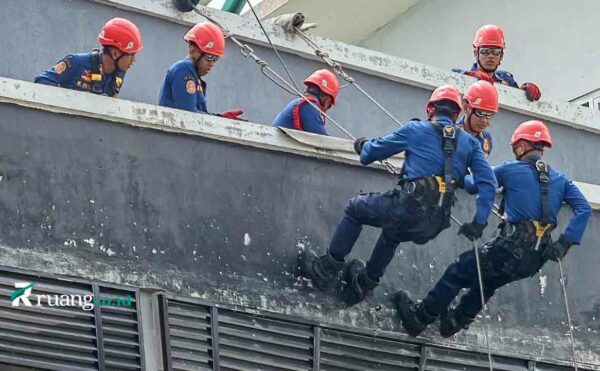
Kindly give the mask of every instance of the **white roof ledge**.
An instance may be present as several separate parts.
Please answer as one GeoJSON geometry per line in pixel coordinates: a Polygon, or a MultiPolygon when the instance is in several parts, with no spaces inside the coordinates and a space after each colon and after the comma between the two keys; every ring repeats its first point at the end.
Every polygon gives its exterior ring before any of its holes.
{"type": "MultiPolygon", "coordinates": [[[[382,78],[432,90],[436,87],[445,84],[455,84],[463,93],[468,86],[476,80],[474,78],[363,48],[319,37],[313,36],[316,43],[334,59],[345,67],[382,78]]],[[[543,99],[534,103],[527,101],[524,93],[516,89],[496,84],[499,94],[501,107],[507,110],[520,113],[598,134],[600,133],[600,112],[574,104],[550,99],[543,99]]],[[[96,2],[106,4],[187,25],[191,25],[206,20],[195,12],[181,13],[175,9],[170,0],[90,0],[96,2]]],[[[211,16],[236,36],[258,45],[269,46],[267,41],[256,21],[210,8],[206,8],[211,16]]],[[[298,38],[285,34],[281,27],[269,24],[263,24],[274,44],[278,49],[310,59],[319,60],[305,42],[298,38]]]]}
{"type": "MultiPolygon", "coordinates": [[[[202,137],[282,152],[329,160],[362,167],[359,162],[350,140],[291,130],[284,130],[269,126],[227,119],[215,116],[167,108],[154,105],[113,98],[7,78],[0,77],[0,102],[57,113],[96,118],[122,125],[127,125],[202,137]]],[[[595,209],[600,209],[600,186],[592,184],[576,182],[595,209]]],[[[389,161],[398,168],[402,166],[403,156],[395,156],[389,161]]],[[[385,171],[381,165],[374,165],[381,171],[385,171]]]]}

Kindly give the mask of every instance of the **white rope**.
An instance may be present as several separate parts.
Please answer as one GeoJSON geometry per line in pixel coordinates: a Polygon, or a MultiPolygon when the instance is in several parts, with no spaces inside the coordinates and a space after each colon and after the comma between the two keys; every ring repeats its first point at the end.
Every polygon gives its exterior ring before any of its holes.
{"type": "Polygon", "coordinates": [[[331,59],[327,53],[321,50],[317,44],[313,41],[299,27],[295,27],[295,30],[302,39],[314,50],[316,55],[318,56],[330,67],[350,85],[352,85],[364,95],[388,116],[400,126],[404,124],[397,119],[384,107],[360,86],[356,82],[354,78],[347,74],[339,63],[331,59]]]}
{"type": "MultiPolygon", "coordinates": [[[[194,6],[194,11],[219,27],[223,32],[226,37],[230,39],[239,46],[240,46],[242,55],[253,58],[257,64],[259,64],[264,75],[277,85],[288,92],[299,97],[318,111],[326,118],[330,120],[334,125],[351,139],[356,141],[356,138],[334,119],[328,115],[319,107],[308,99],[294,86],[289,83],[278,74],[269,66],[267,62],[257,56],[256,55],[251,47],[241,42],[231,35],[231,33],[211,17],[204,8],[200,9],[194,6]],[[277,82],[265,73],[265,70],[269,72],[283,83],[283,85],[277,82]]],[[[394,167],[389,161],[379,161],[385,168],[388,172],[395,175],[399,175],[399,170],[394,167]]],[[[271,44],[272,48],[275,50],[273,44],[271,44]]],[[[267,32],[261,27],[265,33],[267,32]]],[[[256,20],[260,23],[259,19],[256,20]]]]}
{"type": "Polygon", "coordinates": [[[574,370],[578,370],[576,354],[574,341],[573,328],[571,323],[571,319],[570,312],[567,295],[566,284],[562,266],[561,259],[557,259],[560,275],[560,281],[563,293],[566,314],[568,323],[570,339],[573,361],[574,370]]]}
{"type": "MultiPolygon", "coordinates": [[[[484,292],[482,275],[478,249],[476,241],[472,241],[472,247],[474,251],[476,260],[476,265],[478,277],[480,295],[481,303],[484,319],[483,323],[484,325],[484,331],[488,357],[490,371],[493,371],[493,362],[491,354],[491,349],[489,339],[487,323],[487,307],[485,303],[485,297],[484,292]]],[[[451,216],[452,219],[457,225],[462,226],[463,224],[458,219],[453,216],[451,216]]]]}

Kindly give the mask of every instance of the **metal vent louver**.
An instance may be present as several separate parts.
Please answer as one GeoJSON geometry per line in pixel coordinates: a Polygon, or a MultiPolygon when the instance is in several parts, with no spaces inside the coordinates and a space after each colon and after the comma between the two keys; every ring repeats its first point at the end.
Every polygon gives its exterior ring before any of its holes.
{"type": "Polygon", "coordinates": [[[321,338],[320,361],[320,369],[328,371],[355,370],[415,370],[419,368],[420,346],[416,345],[334,331],[323,330],[321,338]]]}
{"type": "Polygon", "coordinates": [[[206,370],[212,370],[212,337],[210,308],[202,305],[192,304],[168,299],[168,330],[170,351],[172,370],[177,371],[206,370]]]}
{"type": "Polygon", "coordinates": [[[141,361],[139,327],[136,293],[130,291],[101,287],[99,295],[103,298],[109,298],[113,300],[121,300],[125,298],[130,298],[131,306],[103,306],[99,308],[101,316],[102,330],[102,336],[104,347],[104,360],[107,370],[115,371],[136,370],[141,370],[141,361]]]}
{"type": "Polygon", "coordinates": [[[140,340],[137,306],[137,302],[134,291],[120,290],[55,278],[50,278],[0,270],[0,363],[30,367],[48,370],[73,371],[100,370],[142,370],[142,356],[140,352],[140,340]],[[131,307],[97,307],[87,311],[79,307],[37,306],[36,295],[101,295],[105,296],[132,295],[131,307]],[[12,306],[11,295],[15,289],[15,282],[35,283],[30,298],[32,306],[20,305],[16,307],[12,306]]]}
{"type": "Polygon", "coordinates": [[[265,318],[237,312],[220,310],[218,315],[219,333],[219,360],[221,370],[311,370],[313,365],[312,357],[313,349],[313,334],[312,327],[279,320],[265,318]]]}

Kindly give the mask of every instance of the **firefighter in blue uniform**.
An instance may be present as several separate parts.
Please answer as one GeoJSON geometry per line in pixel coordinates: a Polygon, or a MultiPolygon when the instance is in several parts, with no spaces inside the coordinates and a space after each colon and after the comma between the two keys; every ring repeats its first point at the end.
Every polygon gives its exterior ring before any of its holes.
{"type": "Polygon", "coordinates": [[[505,43],[504,34],[502,29],[495,25],[484,25],[476,33],[473,45],[473,51],[476,61],[470,70],[466,70],[455,68],[452,71],[470,76],[493,83],[497,83],[521,89],[525,91],[527,99],[531,101],[538,101],[541,97],[541,93],[538,87],[533,83],[526,83],[519,86],[510,72],[498,70],[504,55],[505,43]]]}
{"type": "Polygon", "coordinates": [[[493,143],[491,134],[486,130],[492,122],[492,118],[497,112],[499,107],[497,91],[491,83],[481,80],[472,84],[468,89],[463,96],[464,116],[459,120],[458,124],[468,133],[478,140],[486,157],[490,157],[493,143]]]}
{"type": "MultiPolygon", "coordinates": [[[[485,301],[489,300],[497,289],[507,284],[536,274],[546,261],[563,259],[571,246],[580,243],[591,212],[591,207],[580,191],[565,174],[549,166],[541,159],[544,149],[553,147],[548,129],[542,121],[532,120],[523,123],[517,127],[510,142],[517,161],[506,162],[493,169],[499,185],[504,187],[507,220],[499,225],[499,236],[479,249],[485,301]],[[574,213],[567,228],[556,241],[551,242],[551,231],[557,226],[557,216],[564,201],[574,213]]],[[[469,326],[481,309],[481,303],[474,250],[470,250],[460,255],[456,262],[450,265],[434,287],[418,305],[412,301],[408,293],[401,290],[394,294],[394,304],[404,327],[409,335],[417,336],[441,314],[440,333],[443,337],[448,337],[469,326]],[[468,289],[455,309],[447,308],[463,287],[468,289]]],[[[468,177],[466,187],[475,187],[468,177]]]]}
{"type": "Polygon", "coordinates": [[[330,70],[322,69],[314,72],[303,81],[307,88],[303,98],[297,98],[291,101],[276,117],[272,125],[282,127],[324,135],[328,135],[325,126],[325,118],[320,111],[307,102],[309,101],[318,107],[322,112],[326,112],[335,104],[339,91],[339,83],[335,75],[330,70]]]}
{"type": "Polygon", "coordinates": [[[375,289],[393,257],[398,244],[409,240],[422,245],[450,226],[450,211],[454,201],[454,189],[457,185],[456,180],[463,180],[468,167],[471,167],[479,192],[476,203],[476,212],[473,221],[464,225],[460,232],[470,236],[480,237],[493,205],[496,183],[492,170],[476,140],[455,125],[462,106],[460,94],[455,87],[447,85],[435,89],[426,107],[428,121],[413,120],[406,123],[393,133],[373,140],[357,139],[354,145],[362,164],[366,165],[378,160],[382,160],[401,152],[405,152],[405,168],[397,187],[384,193],[360,194],[351,199],[336,230],[326,253],[320,257],[310,250],[305,250],[301,255],[298,263],[301,274],[311,279],[314,285],[320,289],[327,290],[335,283],[339,273],[343,269],[341,298],[350,305],[360,302],[375,289]],[[351,251],[362,230],[363,224],[381,228],[382,232],[366,265],[356,258],[345,266],[345,258],[351,251]]]}
{"type": "Polygon", "coordinates": [[[142,40],[140,31],[131,21],[121,18],[113,18],[104,25],[98,37],[99,43],[103,46],[102,50],[95,49],[89,53],[70,54],[57,63],[54,67],[47,70],[35,78],[33,82],[94,93],[113,97],[117,96],[122,85],[125,74],[135,61],[137,52],[142,49],[142,40]]]}
{"type": "MultiPolygon", "coordinates": [[[[225,38],[220,28],[211,22],[202,22],[192,27],[183,38],[188,42],[188,57],[174,63],[169,69],[160,92],[159,105],[199,113],[208,113],[206,94],[207,86],[203,78],[209,73],[216,63],[225,54],[225,38]]],[[[236,120],[244,111],[237,109],[224,112],[216,115],[236,120]]]]}

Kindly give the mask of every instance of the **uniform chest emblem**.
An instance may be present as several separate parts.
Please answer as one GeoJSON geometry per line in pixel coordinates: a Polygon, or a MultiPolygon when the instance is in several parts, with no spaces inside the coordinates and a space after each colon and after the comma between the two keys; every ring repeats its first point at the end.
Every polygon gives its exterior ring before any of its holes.
{"type": "Polygon", "coordinates": [[[490,144],[488,139],[487,138],[483,140],[483,150],[485,153],[489,153],[490,151],[490,144]]]}
{"type": "Polygon", "coordinates": [[[196,92],[196,85],[194,81],[192,80],[188,80],[186,83],[186,92],[190,94],[195,94],[196,92]]]}

